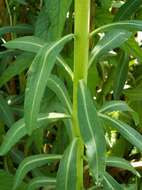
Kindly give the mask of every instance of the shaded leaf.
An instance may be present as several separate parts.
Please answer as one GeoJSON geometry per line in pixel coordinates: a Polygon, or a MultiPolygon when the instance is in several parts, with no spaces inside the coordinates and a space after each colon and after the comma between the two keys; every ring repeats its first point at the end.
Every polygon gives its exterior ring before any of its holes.
{"type": "Polygon", "coordinates": [[[31,180],[27,188],[27,190],[34,190],[38,188],[46,186],[47,187],[54,187],[56,184],[56,179],[55,178],[43,177],[45,176],[41,177],[37,177],[31,180]]]}
{"type": "MultiPolygon", "coordinates": [[[[0,147],[0,154],[1,156],[6,154],[12,147],[13,146],[23,137],[26,135],[27,135],[27,131],[24,121],[24,119],[21,119],[19,120],[13,124],[13,125],[9,130],[6,135],[2,144],[0,147]]],[[[50,122],[56,121],[60,119],[64,119],[68,118],[68,116],[64,114],[60,113],[49,113],[47,114],[40,114],[40,115],[37,120],[38,124],[39,124],[38,127],[42,126],[41,125],[46,123],[47,125],[50,122]]]]}
{"type": "Polygon", "coordinates": [[[36,169],[34,168],[40,167],[48,163],[52,162],[56,160],[59,160],[63,157],[60,155],[56,155],[44,154],[40,154],[38,155],[30,156],[24,159],[19,166],[16,172],[14,186],[13,185],[13,190],[15,190],[21,183],[26,174],[31,170],[36,169]]]}

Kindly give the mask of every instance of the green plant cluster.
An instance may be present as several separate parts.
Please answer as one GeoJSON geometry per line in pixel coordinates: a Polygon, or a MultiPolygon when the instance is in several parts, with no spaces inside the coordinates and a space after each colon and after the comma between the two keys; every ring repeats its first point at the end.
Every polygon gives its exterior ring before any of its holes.
{"type": "Polygon", "coordinates": [[[142,39],[141,35],[142,29],[142,0],[32,0],[0,0],[0,190],[7,190],[77,190],[142,190],[142,184],[142,80],[142,39]]]}

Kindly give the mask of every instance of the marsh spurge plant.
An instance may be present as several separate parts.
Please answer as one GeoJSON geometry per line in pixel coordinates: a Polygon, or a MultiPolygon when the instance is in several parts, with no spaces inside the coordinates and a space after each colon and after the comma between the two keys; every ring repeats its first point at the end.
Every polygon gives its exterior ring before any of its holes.
{"type": "MultiPolygon", "coordinates": [[[[127,46],[134,37],[134,33],[138,31],[142,31],[142,21],[138,20],[128,20],[137,8],[141,5],[140,1],[129,0],[120,8],[112,23],[100,27],[90,33],[90,0],[74,0],[74,33],[68,34],[62,37],[63,28],[66,20],[66,16],[73,2],[64,0],[53,1],[47,1],[39,16],[37,23],[42,21],[43,14],[47,14],[45,10],[48,6],[48,16],[54,18],[46,36],[39,37],[38,33],[43,32],[36,26],[35,33],[31,36],[23,36],[7,42],[3,45],[10,50],[18,50],[23,51],[22,55],[17,55],[17,60],[20,59],[14,64],[9,66],[2,74],[0,78],[0,87],[4,85],[14,76],[18,75],[28,68],[26,87],[24,95],[24,110],[23,117],[16,122],[8,106],[2,96],[0,96],[1,106],[0,110],[6,110],[6,115],[3,111],[4,121],[9,128],[0,147],[0,155],[5,156],[23,137],[30,135],[38,145],[38,139],[33,137],[50,128],[51,123],[62,120],[66,128],[68,139],[68,145],[61,155],[54,151],[54,154],[42,152],[39,154],[27,156],[20,162],[19,166],[16,170],[14,184],[12,189],[16,190],[23,181],[28,172],[34,171],[37,175],[32,179],[28,180],[28,184],[25,189],[31,190],[41,187],[46,187],[50,189],[65,190],[85,190],[83,174],[87,171],[91,181],[88,189],[120,190],[125,188],[118,183],[105,168],[114,167],[130,171],[136,176],[140,177],[139,173],[132,166],[128,161],[118,156],[109,155],[109,145],[107,135],[111,130],[118,131],[125,140],[142,152],[142,136],[137,130],[130,126],[130,122],[122,121],[124,117],[116,117],[116,115],[122,114],[131,116],[136,126],[139,122],[137,115],[125,102],[119,100],[121,94],[127,77],[125,73],[128,68],[130,54],[126,51],[128,46],[127,46]],[[120,62],[115,69],[116,73],[115,78],[116,84],[113,89],[114,95],[114,100],[106,102],[103,104],[98,104],[87,85],[90,69],[97,69],[97,63],[106,56],[111,57],[110,51],[120,47],[120,62]],[[62,53],[67,45],[71,45],[74,42],[74,65],[73,70],[62,57],[62,53]],[[46,175],[39,170],[40,167],[49,165],[54,162],[59,163],[56,174],[52,176],[46,175]],[[51,107],[48,112],[43,112],[41,106],[45,103],[48,111],[48,105],[45,98],[49,96],[51,92],[55,95],[58,103],[54,103],[51,107]],[[73,92],[68,90],[63,78],[58,76],[55,71],[54,68],[61,68],[70,81],[73,92]],[[90,52],[90,41],[94,39],[100,33],[105,35],[98,40],[90,52]],[[48,38],[48,41],[44,40],[48,38]]],[[[13,26],[10,28],[4,28],[6,32],[17,32],[17,28],[13,26]]],[[[102,90],[105,95],[105,86],[102,90]]],[[[90,80],[96,80],[95,76],[90,80]]],[[[28,32],[31,29],[27,28],[28,32]]]]}

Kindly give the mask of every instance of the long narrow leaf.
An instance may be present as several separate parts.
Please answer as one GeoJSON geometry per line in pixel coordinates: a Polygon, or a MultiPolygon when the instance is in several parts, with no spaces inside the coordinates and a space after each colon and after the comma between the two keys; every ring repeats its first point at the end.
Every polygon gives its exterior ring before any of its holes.
{"type": "Polygon", "coordinates": [[[129,141],[130,143],[136,147],[141,151],[142,151],[142,135],[139,133],[134,129],[127,124],[119,120],[115,119],[112,118],[108,116],[103,114],[99,114],[101,118],[105,121],[111,125],[109,126],[111,126],[117,129],[123,137],[129,141]]]}
{"type": "Polygon", "coordinates": [[[56,183],[56,179],[55,178],[43,177],[45,176],[41,177],[37,177],[31,180],[27,188],[27,190],[34,190],[38,188],[46,186],[44,187],[55,187],[56,183]]]}
{"type": "Polygon", "coordinates": [[[142,3],[142,1],[140,0],[129,0],[123,5],[122,6],[117,13],[114,18],[114,21],[117,21],[129,19],[136,11],[140,6],[142,3]]]}
{"type": "Polygon", "coordinates": [[[13,64],[10,65],[3,73],[0,77],[0,87],[10,80],[13,77],[20,74],[22,72],[29,67],[32,62],[32,61],[34,57],[32,54],[28,53],[23,53],[22,55],[18,56],[17,57],[13,64]]]}
{"type": "Polygon", "coordinates": [[[71,34],[67,36],[66,36],[58,41],[50,45],[45,45],[37,55],[34,60],[30,68],[28,77],[27,82],[25,97],[24,111],[24,115],[25,121],[28,131],[28,132],[30,135],[35,127],[36,129],[37,122],[37,118],[38,112],[39,114],[41,100],[47,83],[47,81],[55,63],[56,59],[56,57],[60,52],[66,43],[72,39],[73,37],[73,35],[71,34]]]}
{"type": "MultiPolygon", "coordinates": [[[[21,119],[19,120],[15,123],[14,123],[7,133],[1,146],[0,147],[0,156],[5,155],[19,140],[26,135],[27,135],[27,131],[24,121],[24,119],[21,119]]],[[[60,113],[50,113],[48,114],[42,114],[38,117],[37,121],[38,123],[38,127],[42,126],[42,124],[47,124],[51,122],[58,121],[56,120],[64,119],[68,118],[68,116],[64,114],[60,113]]]]}
{"type": "Polygon", "coordinates": [[[79,144],[77,139],[74,139],[67,149],[66,150],[62,159],[60,163],[59,169],[57,175],[57,189],[60,190],[73,190],[71,189],[77,190],[77,152],[79,149],[79,144]]]}
{"type": "Polygon", "coordinates": [[[17,34],[32,34],[33,32],[34,31],[32,26],[30,25],[22,24],[24,25],[20,24],[22,25],[13,26],[9,26],[1,27],[0,30],[0,36],[1,36],[7,33],[11,32],[15,32],[17,34]]]}
{"type": "Polygon", "coordinates": [[[126,160],[122,158],[116,157],[108,157],[106,160],[106,165],[108,166],[122,168],[122,169],[130,171],[134,174],[138,176],[140,176],[140,175],[130,163],[126,160]]]}
{"type": "Polygon", "coordinates": [[[93,50],[92,50],[89,62],[89,67],[91,66],[93,62],[98,60],[101,56],[103,56],[111,50],[113,50],[115,48],[119,47],[126,41],[130,38],[131,34],[131,32],[124,30],[120,29],[122,30],[112,30],[112,31],[107,33],[97,44],[93,50]]]}
{"type": "Polygon", "coordinates": [[[105,25],[102,26],[91,32],[90,37],[92,37],[97,34],[100,33],[106,32],[109,31],[116,29],[120,29],[122,28],[126,30],[133,31],[142,31],[142,21],[140,20],[124,20],[126,21],[121,21],[112,23],[105,25]]]}
{"type": "Polygon", "coordinates": [[[80,81],[79,83],[78,98],[78,115],[80,131],[84,142],[86,147],[86,151],[87,157],[89,164],[90,169],[94,179],[98,183],[102,180],[105,168],[105,139],[102,126],[96,110],[90,95],[83,81],[80,81]]]}
{"type": "Polygon", "coordinates": [[[103,185],[103,189],[106,190],[124,190],[124,189],[111,175],[106,172],[105,172],[103,185]]]}
{"type": "Polygon", "coordinates": [[[48,88],[49,88],[54,91],[54,92],[57,96],[60,101],[62,102],[63,106],[65,106],[69,113],[72,114],[72,105],[67,89],[66,89],[64,84],[59,78],[54,75],[50,75],[49,79],[47,80],[47,84],[48,88]]]}
{"type": "Polygon", "coordinates": [[[40,154],[38,155],[30,156],[24,159],[19,166],[16,172],[14,186],[13,185],[13,190],[15,190],[21,183],[26,174],[31,170],[36,169],[34,168],[40,167],[52,161],[59,160],[63,157],[60,155],[54,155],[44,154],[40,154]]]}

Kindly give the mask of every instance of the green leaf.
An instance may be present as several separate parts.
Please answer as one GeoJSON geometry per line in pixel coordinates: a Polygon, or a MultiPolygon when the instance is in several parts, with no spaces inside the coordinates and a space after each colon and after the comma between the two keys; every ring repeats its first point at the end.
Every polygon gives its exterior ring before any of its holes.
{"type": "Polygon", "coordinates": [[[138,61],[141,61],[142,59],[141,48],[134,38],[131,38],[123,44],[121,48],[122,49],[129,54],[138,59],[138,61]]]}
{"type": "Polygon", "coordinates": [[[33,32],[34,31],[32,26],[27,24],[23,24],[14,26],[9,26],[1,27],[0,30],[0,36],[1,36],[7,33],[11,32],[15,32],[17,34],[32,34],[33,32]]]}
{"type": "Polygon", "coordinates": [[[58,65],[62,67],[63,67],[63,69],[67,72],[65,73],[69,73],[68,74],[72,81],[73,81],[74,77],[74,76],[73,72],[69,66],[61,56],[59,56],[57,57],[58,65]]]}
{"type": "Polygon", "coordinates": [[[33,54],[29,53],[24,53],[16,57],[16,60],[6,69],[5,70],[0,77],[0,87],[1,87],[13,77],[20,74],[21,73],[30,66],[31,63],[34,57],[33,54]]]}
{"type": "MultiPolygon", "coordinates": [[[[11,128],[8,131],[1,146],[0,147],[0,156],[5,155],[12,147],[13,146],[23,137],[26,135],[27,135],[27,131],[24,121],[24,119],[21,119],[19,120],[13,124],[11,128]]],[[[64,119],[68,118],[68,116],[64,114],[60,113],[49,113],[47,114],[40,114],[40,115],[37,120],[38,124],[38,128],[39,127],[46,123],[47,124],[51,122],[58,121],[56,120],[64,119]]]]}
{"type": "Polygon", "coordinates": [[[39,15],[36,23],[35,34],[36,35],[48,41],[54,41],[60,38],[62,34],[64,26],[66,19],[67,13],[72,2],[72,0],[52,0],[47,0],[45,1],[45,5],[42,9],[39,15]]]}
{"type": "MultiPolygon", "coordinates": [[[[45,41],[42,40],[42,39],[35,36],[26,36],[18,38],[17,38],[14,40],[8,42],[2,45],[8,48],[14,49],[18,49],[34,53],[36,53],[45,45],[45,41]]],[[[57,62],[59,66],[63,67],[63,68],[68,74],[73,81],[73,73],[69,66],[68,65],[65,61],[61,56],[57,56],[57,62]]]]}
{"type": "Polygon", "coordinates": [[[105,168],[105,150],[106,152],[105,145],[105,139],[103,129],[101,123],[91,97],[83,81],[79,81],[78,100],[78,114],[79,124],[81,135],[85,144],[86,148],[86,152],[89,165],[91,173],[92,173],[93,177],[97,182],[98,183],[102,180],[105,168]]]}
{"type": "Polygon", "coordinates": [[[119,99],[126,81],[128,73],[129,60],[129,56],[126,52],[122,52],[122,54],[120,56],[119,61],[116,67],[113,85],[113,91],[114,99],[119,99]]]}
{"type": "Polygon", "coordinates": [[[109,51],[114,49],[115,48],[119,47],[126,41],[130,38],[131,34],[131,32],[124,30],[120,29],[122,30],[112,30],[112,31],[107,33],[97,44],[92,51],[90,57],[89,64],[89,68],[95,60],[95,62],[102,56],[103,56],[109,52],[109,51]]]}
{"type": "Polygon", "coordinates": [[[99,112],[102,113],[108,113],[116,111],[123,111],[134,112],[133,109],[130,108],[125,101],[123,101],[117,100],[119,101],[115,100],[111,100],[113,101],[109,101],[104,104],[100,109],[99,112]]]}
{"type": "Polygon", "coordinates": [[[17,38],[13,40],[6,42],[8,43],[3,44],[4,47],[12,49],[18,49],[31,52],[36,53],[45,45],[45,42],[39,38],[34,36],[25,36],[23,37],[17,38]]]}
{"type": "Polygon", "coordinates": [[[26,174],[31,170],[36,169],[34,168],[40,167],[46,164],[51,162],[52,160],[52,162],[56,160],[59,160],[63,157],[60,155],[56,155],[44,154],[40,154],[38,155],[30,156],[24,159],[19,166],[16,172],[14,186],[13,185],[13,190],[15,190],[21,183],[26,174]]]}
{"type": "Polygon", "coordinates": [[[14,116],[12,110],[4,98],[0,95],[0,118],[10,129],[11,126],[14,122],[15,121],[14,116]]]}
{"type": "Polygon", "coordinates": [[[137,113],[130,107],[128,105],[125,101],[121,101],[117,100],[119,101],[115,100],[111,100],[113,101],[109,101],[107,102],[100,108],[99,113],[108,113],[116,111],[120,111],[118,112],[123,111],[130,112],[136,124],[140,123],[139,122],[139,118],[137,113]]]}
{"type": "Polygon", "coordinates": [[[113,127],[119,131],[121,135],[133,145],[141,151],[142,151],[142,135],[139,133],[134,129],[127,124],[119,120],[111,118],[111,117],[101,114],[99,114],[102,119],[108,123],[113,127]]]}
{"type": "Polygon", "coordinates": [[[97,34],[99,33],[103,33],[109,31],[111,31],[117,29],[119,30],[123,28],[124,30],[135,31],[142,31],[142,21],[140,20],[124,20],[126,21],[121,21],[108,24],[102,26],[96,29],[90,33],[90,37],[92,37],[97,34]]]}
{"type": "Polygon", "coordinates": [[[103,189],[106,190],[124,190],[122,186],[109,174],[106,172],[105,172],[103,184],[103,189]]]}
{"type": "Polygon", "coordinates": [[[57,184],[58,190],[77,190],[77,153],[79,149],[79,140],[75,138],[68,147],[65,152],[60,162],[60,163],[57,175],[57,184]]]}
{"type": "Polygon", "coordinates": [[[27,82],[25,97],[24,110],[24,115],[26,126],[27,126],[28,134],[31,134],[34,128],[36,128],[37,122],[37,118],[38,112],[39,114],[41,100],[46,87],[47,81],[50,75],[55,63],[56,59],[56,57],[60,52],[63,48],[65,44],[73,38],[73,34],[71,34],[64,37],[58,41],[49,45],[49,44],[44,46],[39,52],[35,58],[29,70],[29,72],[27,82]]]}
{"type": "Polygon", "coordinates": [[[142,1],[140,0],[128,0],[125,4],[120,7],[118,12],[117,13],[114,18],[114,21],[124,20],[128,19],[135,13],[142,3],[142,1]]]}
{"type": "Polygon", "coordinates": [[[106,165],[112,167],[122,168],[122,169],[130,171],[134,174],[140,177],[140,175],[130,163],[126,160],[122,158],[118,157],[108,157],[106,160],[106,165]]]}
{"type": "Polygon", "coordinates": [[[38,188],[46,186],[44,187],[54,187],[56,184],[56,179],[55,178],[43,177],[45,176],[41,177],[37,177],[31,180],[27,188],[27,190],[34,190],[38,188]]]}
{"type": "Polygon", "coordinates": [[[54,91],[54,92],[57,96],[59,100],[60,100],[63,105],[64,106],[65,106],[69,113],[72,114],[72,104],[67,90],[64,84],[59,78],[54,75],[50,75],[50,76],[47,81],[47,84],[48,88],[49,88],[54,91]]]}
{"type": "MultiPolygon", "coordinates": [[[[14,176],[9,173],[5,172],[7,171],[1,170],[0,171],[0,189],[3,190],[11,190],[12,185],[13,187],[14,180],[14,176]]],[[[26,184],[22,183],[19,188],[16,189],[18,190],[26,190],[27,188],[26,184]]]]}
{"type": "Polygon", "coordinates": [[[141,87],[137,87],[135,88],[131,88],[123,90],[123,93],[132,101],[141,101],[142,99],[142,88],[141,87]]]}

